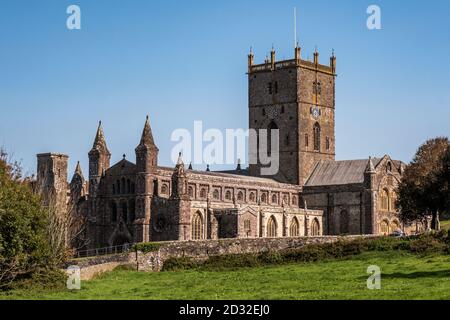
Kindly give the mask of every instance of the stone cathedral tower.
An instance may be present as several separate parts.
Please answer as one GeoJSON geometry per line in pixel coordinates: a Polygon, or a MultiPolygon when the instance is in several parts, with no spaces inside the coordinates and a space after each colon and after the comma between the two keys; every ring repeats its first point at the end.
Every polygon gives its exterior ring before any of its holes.
{"type": "MultiPolygon", "coordinates": [[[[319,52],[315,52],[313,61],[301,60],[301,48],[296,46],[294,60],[276,61],[275,50],[271,51],[270,59],[266,59],[263,64],[254,65],[254,56],[252,52],[248,55],[249,107],[249,128],[258,130],[263,129],[279,129],[279,171],[272,178],[285,183],[304,185],[316,163],[321,160],[335,160],[335,94],[336,60],[334,53],[331,57],[329,65],[319,65],[319,52]]],[[[250,174],[254,176],[260,176],[262,165],[258,159],[258,164],[250,165],[250,174]]],[[[250,149],[257,150],[259,146],[260,140],[258,135],[258,147],[250,149]]],[[[249,157],[256,157],[255,153],[249,157]]]]}

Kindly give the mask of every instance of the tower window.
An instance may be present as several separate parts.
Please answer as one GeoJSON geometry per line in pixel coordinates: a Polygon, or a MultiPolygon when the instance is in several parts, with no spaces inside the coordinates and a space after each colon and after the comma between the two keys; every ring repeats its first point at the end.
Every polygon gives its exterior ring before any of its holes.
{"type": "Polygon", "coordinates": [[[285,145],[288,146],[289,146],[290,141],[288,140],[290,140],[289,135],[288,133],[285,138],[285,145]]]}
{"type": "Polygon", "coordinates": [[[321,129],[319,123],[316,122],[314,125],[313,132],[314,146],[314,150],[316,151],[320,151],[321,137],[320,139],[321,129]]]}
{"type": "Polygon", "coordinates": [[[309,138],[308,134],[305,134],[305,147],[308,147],[309,145],[309,138]]]}
{"type": "Polygon", "coordinates": [[[326,137],[326,150],[330,150],[330,141],[329,137],[326,137]]]}
{"type": "Polygon", "coordinates": [[[319,95],[321,94],[321,83],[317,81],[316,80],[313,84],[313,90],[314,94],[319,95]]]}
{"type": "Polygon", "coordinates": [[[268,85],[268,92],[269,94],[273,94],[273,89],[272,82],[269,82],[268,85]]]}

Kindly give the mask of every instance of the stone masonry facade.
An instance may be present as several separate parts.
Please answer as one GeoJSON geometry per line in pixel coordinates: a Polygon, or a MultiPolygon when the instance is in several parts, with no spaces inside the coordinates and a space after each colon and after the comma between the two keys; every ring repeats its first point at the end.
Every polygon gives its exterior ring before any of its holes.
{"type": "Polygon", "coordinates": [[[86,181],[78,163],[71,182],[67,182],[67,168],[68,156],[52,153],[38,154],[37,183],[47,193],[56,193],[86,218],[86,236],[89,240],[88,248],[93,248],[151,241],[194,241],[234,238],[289,238],[334,235],[389,234],[400,229],[411,234],[429,228],[426,224],[401,225],[395,205],[396,187],[402,176],[404,164],[387,156],[360,160],[335,161],[335,97],[336,57],[332,54],[329,65],[319,64],[319,53],[315,52],[313,61],[302,60],[300,48],[295,48],[293,60],[276,61],[276,52],[272,50],[271,57],[261,64],[255,66],[253,52],[248,57],[249,107],[249,129],[279,130],[279,170],[272,176],[261,176],[261,170],[264,166],[253,150],[259,150],[260,136],[256,140],[257,145],[250,148],[250,158],[257,157],[258,163],[243,169],[238,165],[236,170],[223,172],[197,171],[186,168],[181,155],[174,169],[158,165],[158,148],[155,144],[148,116],[136,150],[136,164],[125,158],[110,166],[110,156],[101,122],[98,127],[93,146],[89,154],[89,177],[86,181]]]}

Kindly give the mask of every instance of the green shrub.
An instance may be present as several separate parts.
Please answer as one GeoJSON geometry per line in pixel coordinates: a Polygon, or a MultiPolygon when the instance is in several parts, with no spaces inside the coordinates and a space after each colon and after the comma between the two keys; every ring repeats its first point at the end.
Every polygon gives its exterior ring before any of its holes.
{"type": "Polygon", "coordinates": [[[153,242],[149,243],[140,243],[133,246],[133,250],[137,251],[141,251],[143,253],[155,252],[159,250],[163,245],[163,243],[156,242],[153,242]]]}
{"type": "Polygon", "coordinates": [[[192,269],[198,267],[198,263],[189,258],[182,257],[184,258],[170,258],[165,261],[163,265],[162,271],[176,271],[192,269]]]}

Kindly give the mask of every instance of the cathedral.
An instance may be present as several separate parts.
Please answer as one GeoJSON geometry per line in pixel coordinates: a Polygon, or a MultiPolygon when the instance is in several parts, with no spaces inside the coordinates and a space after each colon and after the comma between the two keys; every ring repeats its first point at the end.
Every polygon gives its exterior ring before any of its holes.
{"type": "Polygon", "coordinates": [[[265,166],[258,162],[242,169],[239,163],[235,170],[218,172],[193,170],[185,166],[181,154],[175,167],[158,166],[158,148],[155,142],[148,116],[136,149],[136,164],[125,158],[111,166],[107,141],[100,122],[89,157],[89,176],[86,181],[78,163],[71,182],[67,181],[68,156],[56,153],[37,154],[37,183],[45,193],[57,193],[86,218],[85,234],[89,241],[88,248],[95,248],[142,242],[256,237],[301,237],[331,235],[355,235],[364,234],[387,235],[399,230],[409,233],[419,232],[427,227],[418,223],[406,226],[399,221],[396,205],[396,188],[402,176],[405,164],[388,156],[344,161],[335,161],[335,101],[336,57],[332,55],[327,66],[319,63],[319,53],[315,51],[313,61],[301,59],[301,48],[295,47],[294,59],[277,61],[275,49],[263,64],[254,64],[253,52],[248,55],[249,129],[279,129],[279,171],[272,176],[261,176],[261,169],[265,166]]]}

